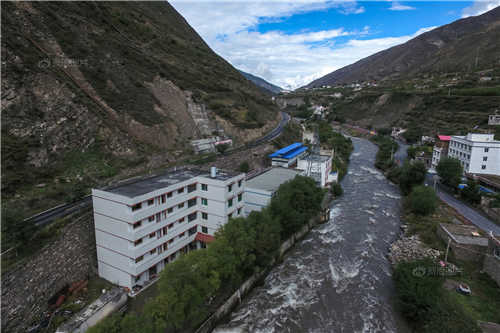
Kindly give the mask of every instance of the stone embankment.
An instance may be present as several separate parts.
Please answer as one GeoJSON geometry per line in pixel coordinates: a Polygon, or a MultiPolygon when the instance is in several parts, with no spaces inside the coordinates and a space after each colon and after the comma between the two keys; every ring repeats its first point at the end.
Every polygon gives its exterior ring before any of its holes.
{"type": "Polygon", "coordinates": [[[405,225],[403,225],[402,228],[406,232],[403,232],[400,238],[391,244],[389,251],[388,257],[392,264],[396,265],[401,262],[405,262],[427,258],[437,259],[442,253],[438,250],[432,249],[428,247],[421,241],[417,235],[407,235],[406,231],[407,229],[405,225]]]}

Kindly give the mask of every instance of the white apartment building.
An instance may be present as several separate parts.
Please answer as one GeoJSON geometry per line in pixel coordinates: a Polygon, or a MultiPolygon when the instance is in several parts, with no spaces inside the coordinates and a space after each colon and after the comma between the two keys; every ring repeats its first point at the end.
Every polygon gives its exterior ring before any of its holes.
{"type": "Polygon", "coordinates": [[[494,141],[494,134],[476,134],[470,133],[465,136],[451,136],[451,138],[448,150],[448,156],[457,159],[461,162],[465,173],[476,174],[500,175],[500,141],[494,141]]]}
{"type": "Polygon", "coordinates": [[[260,211],[269,204],[272,198],[278,189],[280,185],[295,178],[296,176],[301,174],[301,171],[282,167],[272,167],[272,168],[247,180],[245,188],[245,215],[248,216],[253,211],[260,211]]]}
{"type": "Polygon", "coordinates": [[[109,281],[118,285],[131,288],[137,285],[142,286],[146,282],[152,279],[170,262],[176,259],[179,254],[205,246],[205,242],[211,241],[216,230],[232,217],[243,216],[245,180],[245,174],[217,170],[213,167],[210,173],[200,170],[186,169],[176,170],[145,179],[127,183],[110,189],[92,189],[97,254],[99,275],[109,281]]]}

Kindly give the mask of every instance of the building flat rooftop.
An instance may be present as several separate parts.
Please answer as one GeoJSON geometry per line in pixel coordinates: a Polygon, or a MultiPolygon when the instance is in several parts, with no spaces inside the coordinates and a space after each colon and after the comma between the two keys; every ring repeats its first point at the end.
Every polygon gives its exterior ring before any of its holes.
{"type": "Polygon", "coordinates": [[[280,185],[294,178],[302,173],[302,171],[287,168],[279,167],[274,167],[265,172],[258,175],[246,181],[246,187],[251,188],[263,190],[273,192],[277,190],[280,185]]]}
{"type": "Polygon", "coordinates": [[[304,160],[318,162],[324,162],[328,161],[331,157],[332,156],[313,154],[309,154],[305,156],[300,159],[304,160]]]}
{"type": "Polygon", "coordinates": [[[454,240],[459,244],[473,245],[488,246],[488,239],[485,237],[479,234],[479,229],[473,226],[467,225],[463,225],[447,224],[441,223],[440,225],[452,238],[454,240]],[[478,236],[474,236],[473,233],[478,234],[478,236]]]}
{"type": "MultiPolygon", "coordinates": [[[[132,198],[138,196],[163,188],[179,183],[198,176],[210,178],[210,171],[199,169],[180,168],[180,169],[167,171],[161,174],[141,179],[123,183],[112,187],[104,189],[104,191],[132,198]]],[[[241,173],[217,169],[216,177],[214,179],[224,181],[236,176],[241,173]]]]}

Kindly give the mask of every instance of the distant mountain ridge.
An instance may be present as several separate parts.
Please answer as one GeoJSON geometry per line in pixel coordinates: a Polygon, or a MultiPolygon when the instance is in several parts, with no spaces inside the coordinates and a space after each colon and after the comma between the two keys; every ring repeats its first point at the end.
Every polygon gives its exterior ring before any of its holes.
{"type": "Polygon", "coordinates": [[[267,92],[271,92],[273,94],[277,94],[283,91],[284,91],[284,89],[280,87],[270,83],[265,80],[261,78],[246,72],[239,70],[238,70],[243,76],[252,82],[260,88],[267,92]]]}
{"type": "Polygon", "coordinates": [[[360,60],[353,64],[344,67],[311,82],[306,87],[311,88],[326,85],[345,84],[364,81],[375,81],[394,80],[411,78],[417,75],[427,73],[464,72],[484,70],[500,66],[500,6],[479,16],[464,18],[422,34],[400,45],[395,46],[360,60]]]}

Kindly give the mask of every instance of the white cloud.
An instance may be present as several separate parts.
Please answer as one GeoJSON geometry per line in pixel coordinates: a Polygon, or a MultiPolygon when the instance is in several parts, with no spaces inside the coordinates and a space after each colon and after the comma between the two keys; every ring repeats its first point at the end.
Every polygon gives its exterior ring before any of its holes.
{"type": "Polygon", "coordinates": [[[397,1],[392,1],[391,6],[388,10],[397,11],[413,10],[416,8],[410,6],[404,5],[397,1]]]}
{"type": "Polygon", "coordinates": [[[321,3],[301,2],[260,2],[254,1],[241,3],[227,2],[198,2],[194,3],[174,2],[174,6],[187,20],[204,39],[213,50],[237,68],[261,77],[270,82],[285,88],[297,88],[333,71],[375,53],[406,41],[427,30],[421,29],[413,35],[367,39],[359,39],[369,34],[369,27],[365,26],[359,31],[347,31],[341,27],[334,29],[315,31],[307,31],[289,34],[279,31],[258,32],[253,28],[263,20],[272,20],[293,15],[294,13],[333,8],[340,11],[350,10],[353,14],[361,8],[354,2],[325,2],[321,3]]]}
{"type": "Polygon", "coordinates": [[[462,10],[462,18],[480,15],[488,11],[493,9],[498,6],[500,6],[500,0],[476,0],[471,6],[467,7],[462,10]]]}

